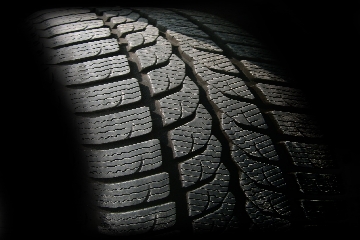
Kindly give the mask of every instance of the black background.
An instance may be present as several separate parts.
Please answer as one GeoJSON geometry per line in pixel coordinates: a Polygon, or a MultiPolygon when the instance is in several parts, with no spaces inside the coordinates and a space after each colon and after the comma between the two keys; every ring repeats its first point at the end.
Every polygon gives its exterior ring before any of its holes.
{"type": "MultiPolygon", "coordinates": [[[[55,107],[52,97],[41,84],[34,61],[28,51],[29,46],[26,37],[22,20],[32,12],[48,8],[70,6],[99,6],[124,5],[119,1],[64,1],[58,3],[48,2],[37,4],[29,2],[3,8],[3,61],[2,89],[3,123],[3,153],[1,161],[0,218],[0,236],[34,236],[47,237],[58,236],[65,237],[80,233],[82,223],[78,216],[80,203],[76,180],[76,167],[72,167],[73,150],[67,127],[62,118],[61,111],[55,107]]],[[[334,151],[340,155],[341,167],[346,172],[344,182],[347,192],[351,199],[353,226],[359,223],[359,191],[360,187],[357,175],[359,167],[358,147],[359,143],[358,91],[359,73],[360,14],[355,5],[344,2],[328,2],[324,4],[316,4],[312,1],[233,1],[225,0],[216,2],[195,2],[191,1],[167,2],[127,2],[124,6],[146,6],[188,8],[216,14],[240,25],[273,49],[299,79],[310,97],[313,105],[319,114],[319,121],[334,151]]]]}

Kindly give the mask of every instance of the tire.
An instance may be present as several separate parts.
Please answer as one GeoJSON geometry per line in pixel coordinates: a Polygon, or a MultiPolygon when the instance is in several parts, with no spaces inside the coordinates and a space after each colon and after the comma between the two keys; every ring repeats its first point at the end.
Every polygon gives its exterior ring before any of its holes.
{"type": "Polygon", "coordinates": [[[34,13],[27,20],[27,28],[34,44],[33,51],[35,58],[39,58],[41,71],[49,88],[60,98],[55,100],[69,124],[73,134],[80,177],[79,186],[86,211],[86,229],[99,235],[142,236],[168,236],[174,234],[250,233],[330,231],[332,227],[346,223],[348,209],[344,203],[344,192],[337,160],[321,129],[321,123],[297,80],[265,45],[250,34],[227,20],[206,13],[184,9],[172,9],[103,7],[95,8],[50,9],[34,13]]]}

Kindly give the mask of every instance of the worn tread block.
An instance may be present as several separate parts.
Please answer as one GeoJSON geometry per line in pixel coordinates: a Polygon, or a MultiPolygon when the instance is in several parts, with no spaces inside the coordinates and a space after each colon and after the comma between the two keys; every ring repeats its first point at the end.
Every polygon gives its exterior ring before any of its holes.
{"type": "Polygon", "coordinates": [[[259,162],[253,160],[249,157],[237,146],[233,146],[231,150],[231,155],[236,164],[238,165],[242,172],[246,173],[248,177],[249,177],[254,181],[259,184],[273,186],[279,188],[285,187],[286,183],[282,172],[279,167],[271,164],[259,162]]]}
{"type": "Polygon", "coordinates": [[[119,51],[119,46],[116,39],[104,39],[106,40],[101,40],[85,43],[75,45],[66,47],[58,48],[60,49],[52,50],[46,57],[47,62],[54,64],[70,61],[78,60],[90,57],[99,56],[105,54],[119,51]]]}
{"type": "Polygon", "coordinates": [[[234,215],[234,209],[236,201],[235,198],[231,192],[228,192],[220,208],[215,211],[204,216],[193,220],[192,223],[194,232],[207,232],[211,231],[213,232],[226,231],[231,229],[235,229],[239,227],[239,222],[234,215]]]}
{"type": "Polygon", "coordinates": [[[169,60],[169,64],[165,66],[149,72],[148,75],[152,88],[153,93],[154,95],[160,93],[161,93],[174,88],[181,85],[185,77],[185,63],[179,58],[174,54],[172,54],[169,60]]]}
{"type": "Polygon", "coordinates": [[[229,173],[225,166],[221,163],[216,171],[215,178],[211,182],[200,187],[187,193],[188,210],[189,216],[195,216],[205,211],[213,208],[218,206],[222,204],[228,192],[228,187],[230,178],[229,173]]]}
{"type": "Polygon", "coordinates": [[[153,66],[166,62],[170,57],[172,53],[172,47],[170,43],[165,39],[162,37],[158,37],[155,45],[147,47],[140,49],[135,52],[139,60],[140,66],[140,71],[143,70],[148,67],[153,66]]]}
{"type": "Polygon", "coordinates": [[[58,47],[64,45],[75,43],[83,41],[95,40],[96,39],[108,37],[110,36],[110,30],[106,28],[95,28],[97,29],[93,29],[82,31],[60,35],[49,39],[46,38],[39,40],[43,42],[43,46],[46,47],[53,48],[58,47]]]}
{"type": "Polygon", "coordinates": [[[219,32],[213,32],[214,35],[223,42],[226,43],[233,43],[243,45],[247,45],[257,47],[265,48],[265,46],[263,44],[253,37],[245,35],[239,35],[227,33],[219,32]]]}
{"type": "Polygon", "coordinates": [[[217,90],[232,96],[241,97],[249,99],[254,99],[254,96],[241,78],[224,74],[223,73],[215,72],[211,70],[207,67],[202,64],[196,64],[195,67],[195,71],[198,76],[205,82],[209,85],[208,88],[213,87],[217,89],[212,89],[213,93],[217,90]]]}
{"type": "Polygon", "coordinates": [[[131,211],[125,212],[105,212],[101,211],[99,214],[99,219],[100,223],[98,227],[99,231],[106,234],[113,235],[123,235],[138,234],[168,228],[174,225],[176,221],[176,210],[174,202],[171,202],[163,204],[138,210],[131,211]]]}
{"type": "Polygon", "coordinates": [[[249,71],[250,75],[255,79],[278,82],[287,82],[292,81],[289,75],[287,74],[286,74],[285,70],[278,66],[279,65],[258,62],[249,60],[241,60],[241,62],[244,66],[247,71],[249,71]]]}
{"type": "Polygon", "coordinates": [[[125,23],[129,23],[137,21],[140,17],[140,14],[133,12],[132,11],[129,15],[121,16],[117,16],[111,17],[109,23],[107,24],[111,27],[109,28],[113,28],[119,24],[125,23]]]}
{"type": "Polygon", "coordinates": [[[71,85],[87,83],[92,82],[99,81],[111,78],[118,76],[122,76],[130,73],[128,61],[125,55],[118,55],[118,56],[103,58],[79,63],[60,66],[53,70],[53,77],[55,81],[62,83],[66,85],[71,85]]]}
{"type": "MultiPolygon", "coordinates": [[[[174,39],[179,43],[177,44],[183,45],[185,44],[190,46],[193,48],[206,51],[213,52],[221,53],[224,51],[216,45],[212,40],[206,38],[194,36],[188,36],[185,34],[180,33],[175,29],[168,29],[166,32],[167,35],[174,39]]],[[[186,47],[182,46],[182,50],[186,47]]]]}
{"type": "Polygon", "coordinates": [[[290,107],[299,108],[309,108],[309,104],[305,99],[304,95],[301,90],[293,88],[288,87],[271,85],[267,84],[257,83],[259,84],[256,84],[257,87],[262,93],[265,97],[267,102],[274,105],[290,107]]]}
{"type": "Polygon", "coordinates": [[[59,17],[69,16],[78,14],[89,13],[90,11],[89,9],[81,8],[76,9],[76,8],[67,9],[65,8],[60,8],[56,9],[50,9],[39,12],[40,15],[31,19],[31,23],[37,23],[44,22],[44,21],[59,17]]]}
{"type": "Polygon", "coordinates": [[[134,109],[125,111],[106,115],[98,117],[79,117],[78,121],[78,125],[80,132],[80,138],[84,144],[100,144],[104,143],[117,141],[143,135],[152,131],[152,123],[150,115],[149,107],[142,107],[134,109]]]}
{"type": "Polygon", "coordinates": [[[262,211],[278,215],[279,216],[289,216],[291,213],[290,204],[286,197],[283,193],[276,192],[264,189],[262,189],[256,185],[254,181],[249,178],[244,172],[240,178],[240,185],[244,192],[247,198],[262,211]]]}
{"type": "Polygon", "coordinates": [[[116,30],[118,37],[122,37],[124,34],[138,31],[145,30],[145,29],[148,25],[148,20],[144,18],[139,18],[137,21],[128,23],[125,23],[117,25],[116,30]]]}
{"type": "Polygon", "coordinates": [[[125,38],[127,40],[128,44],[128,50],[130,50],[135,47],[138,47],[142,45],[151,43],[155,42],[159,35],[159,30],[151,25],[148,25],[145,29],[144,31],[127,34],[125,38]]]}
{"type": "Polygon", "coordinates": [[[297,166],[309,168],[335,168],[336,164],[332,157],[329,149],[326,145],[318,144],[314,144],[295,142],[286,141],[282,143],[286,148],[291,157],[293,163],[297,166]]]}
{"type": "Polygon", "coordinates": [[[125,23],[126,21],[126,16],[118,14],[118,12],[116,11],[111,11],[107,12],[104,12],[102,18],[104,20],[105,24],[109,26],[110,28],[114,28],[117,25],[121,23],[125,23]]]}
{"type": "Polygon", "coordinates": [[[212,135],[207,145],[206,150],[202,153],[194,157],[179,164],[180,177],[183,187],[187,187],[192,185],[200,181],[207,179],[215,174],[216,170],[219,167],[222,148],[220,142],[216,138],[216,137],[212,135]]]}
{"type": "Polygon", "coordinates": [[[79,14],[76,14],[68,16],[63,16],[54,18],[47,20],[44,21],[33,26],[37,29],[41,30],[56,26],[70,23],[81,22],[85,21],[98,19],[95,13],[83,13],[79,14]]]}
{"type": "Polygon", "coordinates": [[[104,25],[102,20],[91,20],[89,21],[79,22],[66,24],[52,27],[42,31],[38,31],[35,33],[37,33],[39,37],[48,38],[58,35],[73,32],[84,30],[86,30],[103,27],[104,25]]]}
{"type": "Polygon", "coordinates": [[[246,204],[245,209],[253,223],[254,223],[256,227],[262,230],[284,230],[289,229],[290,225],[291,227],[291,222],[288,220],[281,218],[273,216],[265,215],[255,204],[250,201],[247,201],[246,204]]]}
{"type": "MultiPolygon", "coordinates": [[[[181,44],[180,45],[179,50],[190,57],[192,59],[193,65],[197,68],[205,67],[209,69],[209,70],[222,71],[226,73],[239,73],[238,71],[228,58],[227,58],[223,55],[216,53],[204,51],[202,51],[193,47],[186,42],[187,43],[181,44]]],[[[205,49],[208,47],[204,44],[203,49],[205,49]]],[[[211,51],[211,48],[208,48],[209,51],[211,51]]]]}
{"type": "Polygon", "coordinates": [[[97,15],[102,15],[102,18],[104,21],[105,22],[109,20],[109,18],[114,17],[127,15],[131,13],[132,11],[131,9],[123,8],[117,7],[119,8],[98,8],[96,9],[97,15]]]}
{"type": "Polygon", "coordinates": [[[306,173],[295,173],[298,185],[299,185],[300,189],[300,191],[306,194],[338,194],[342,193],[342,185],[339,176],[334,174],[326,174],[306,173]]]}
{"type": "Polygon", "coordinates": [[[211,116],[203,106],[200,103],[196,111],[195,119],[185,124],[170,131],[170,138],[172,142],[173,146],[174,156],[175,158],[183,156],[200,148],[206,145],[211,135],[212,120],[211,116]]]}
{"type": "Polygon", "coordinates": [[[156,25],[161,31],[165,32],[170,29],[172,29],[175,27],[190,27],[195,29],[199,27],[198,26],[189,21],[189,20],[174,13],[171,13],[167,15],[154,15],[156,14],[149,15],[149,17],[156,20],[156,25]]]}
{"type": "Polygon", "coordinates": [[[206,52],[198,51],[191,51],[195,54],[188,54],[192,57],[195,66],[204,66],[208,68],[209,70],[218,71],[222,71],[226,73],[239,73],[238,71],[230,61],[229,59],[228,59],[224,56],[219,54],[206,52]]]}
{"type": "Polygon", "coordinates": [[[238,123],[246,125],[254,126],[260,128],[267,128],[267,125],[260,111],[256,105],[249,103],[231,99],[225,96],[219,91],[210,85],[208,88],[208,92],[210,100],[218,107],[219,107],[222,112],[227,115],[233,119],[238,123]]]}
{"type": "Polygon", "coordinates": [[[270,113],[273,117],[281,132],[288,135],[302,137],[319,138],[323,136],[319,129],[317,124],[315,120],[311,116],[306,114],[292,113],[280,111],[271,111],[270,113]]]}
{"type": "Polygon", "coordinates": [[[201,30],[197,28],[185,26],[174,26],[170,28],[172,29],[166,31],[166,33],[170,36],[172,36],[169,31],[173,30],[172,31],[177,34],[180,34],[188,36],[193,36],[203,38],[210,38],[208,34],[207,34],[201,30]]]}
{"type": "Polygon", "coordinates": [[[231,118],[224,114],[222,114],[221,121],[221,126],[222,128],[233,143],[234,144],[233,151],[240,151],[237,153],[238,157],[247,155],[256,157],[265,158],[271,161],[278,161],[278,156],[273,143],[269,136],[259,133],[243,129],[241,127],[237,126],[235,122],[231,118]]]}
{"type": "Polygon", "coordinates": [[[143,172],[160,167],[162,164],[162,159],[159,139],[155,139],[143,142],[123,147],[104,150],[85,150],[84,154],[88,160],[89,176],[96,178],[110,178],[129,175],[138,172],[143,172]]]}
{"type": "Polygon", "coordinates": [[[114,183],[102,183],[100,182],[92,183],[91,187],[94,194],[95,200],[97,205],[101,207],[114,208],[137,205],[145,202],[149,202],[157,200],[162,199],[168,196],[170,191],[169,184],[169,178],[168,173],[161,173],[137,179],[122,182],[114,183]]]}
{"type": "Polygon", "coordinates": [[[141,97],[140,87],[138,81],[134,78],[130,78],[132,79],[128,79],[116,82],[89,87],[82,89],[71,89],[69,94],[72,104],[72,108],[77,112],[91,112],[93,111],[107,109],[124,105],[135,102],[140,101],[141,97]]]}
{"type": "Polygon", "coordinates": [[[273,55],[270,51],[255,47],[249,46],[241,45],[230,43],[226,43],[226,45],[236,56],[242,60],[243,59],[258,60],[262,61],[262,60],[266,61],[270,61],[272,62],[276,61],[273,55]]]}
{"type": "Polygon", "coordinates": [[[172,10],[168,9],[152,8],[148,8],[144,7],[146,8],[138,8],[136,9],[147,16],[147,17],[152,18],[172,19],[181,20],[186,20],[186,18],[175,13],[172,10]]]}
{"type": "Polygon", "coordinates": [[[191,81],[189,77],[186,76],[183,83],[182,89],[178,92],[165,97],[159,100],[160,105],[163,116],[164,126],[170,124],[188,116],[194,113],[199,103],[199,90],[195,83],[191,81]]]}

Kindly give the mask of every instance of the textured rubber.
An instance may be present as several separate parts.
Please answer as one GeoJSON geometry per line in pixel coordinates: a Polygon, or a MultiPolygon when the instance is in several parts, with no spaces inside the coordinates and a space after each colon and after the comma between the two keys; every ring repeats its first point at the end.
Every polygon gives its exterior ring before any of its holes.
{"type": "Polygon", "coordinates": [[[251,35],[232,23],[211,14],[181,9],[129,8],[96,8],[55,9],[35,13],[29,17],[27,25],[44,61],[53,81],[60,86],[59,91],[71,112],[70,116],[76,122],[79,147],[87,166],[87,170],[90,228],[100,233],[114,235],[137,235],[162,236],[175,233],[231,232],[296,230],[300,231],[337,222],[340,218],[327,219],[335,207],[341,206],[342,185],[340,176],[336,173],[337,165],[323,140],[323,136],[304,93],[268,49],[251,35]]]}

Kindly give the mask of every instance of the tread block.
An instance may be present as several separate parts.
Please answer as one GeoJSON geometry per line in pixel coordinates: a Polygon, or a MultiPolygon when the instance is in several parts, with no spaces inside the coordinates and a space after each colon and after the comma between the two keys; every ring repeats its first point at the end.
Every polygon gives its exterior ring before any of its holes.
{"type": "Polygon", "coordinates": [[[83,41],[95,40],[96,39],[108,37],[110,36],[110,30],[106,28],[95,28],[97,29],[92,29],[88,30],[65,34],[53,37],[53,38],[46,39],[46,38],[40,40],[43,42],[43,46],[46,47],[53,48],[58,47],[64,45],[75,43],[83,41]]]}
{"type": "Polygon", "coordinates": [[[210,85],[208,88],[208,92],[210,100],[211,101],[218,106],[223,113],[234,119],[237,123],[246,125],[253,126],[260,128],[267,128],[265,121],[260,111],[256,105],[250,103],[238,101],[238,100],[231,99],[225,96],[219,91],[210,85]]]}
{"type": "MultiPolygon", "coordinates": [[[[180,45],[184,45],[185,44],[191,46],[191,47],[199,50],[203,50],[205,51],[222,53],[224,51],[216,45],[213,41],[206,38],[199,37],[195,36],[188,36],[185,34],[180,33],[176,31],[176,29],[173,30],[172,28],[166,31],[166,34],[177,41],[180,45]]],[[[182,50],[186,47],[182,46],[182,50]]]]}
{"type": "Polygon", "coordinates": [[[232,43],[227,43],[226,45],[240,60],[245,59],[256,60],[265,61],[269,61],[273,62],[276,61],[274,57],[271,53],[270,51],[264,50],[265,49],[250,46],[240,45],[232,43]]]}
{"type": "Polygon", "coordinates": [[[47,28],[56,26],[70,23],[81,22],[90,20],[94,20],[98,19],[95,13],[83,13],[79,14],[76,14],[68,16],[63,16],[50,19],[34,25],[36,29],[47,29],[47,28]]]}
{"type": "Polygon", "coordinates": [[[264,189],[262,189],[255,184],[255,182],[250,179],[247,175],[243,173],[240,178],[240,185],[244,192],[246,196],[254,205],[258,207],[261,211],[278,215],[279,216],[289,216],[291,213],[290,209],[290,205],[287,199],[283,193],[276,192],[264,189]]]}
{"type": "Polygon", "coordinates": [[[141,107],[134,109],[107,115],[96,117],[79,117],[78,125],[80,132],[80,137],[84,144],[100,144],[104,143],[117,141],[143,135],[152,131],[152,123],[150,115],[149,107],[141,107]]]}
{"type": "Polygon", "coordinates": [[[241,60],[241,62],[244,66],[245,68],[250,74],[252,78],[257,79],[269,81],[282,82],[287,82],[292,79],[285,73],[285,70],[276,65],[271,64],[263,63],[247,60],[241,60]]]}
{"type": "Polygon", "coordinates": [[[165,39],[162,37],[158,37],[155,45],[147,47],[140,49],[135,52],[139,60],[140,64],[140,71],[143,70],[148,67],[157,65],[166,62],[170,57],[172,53],[172,47],[170,43],[165,39]]]}
{"type": "Polygon", "coordinates": [[[101,55],[114,52],[119,51],[119,47],[118,43],[116,39],[104,39],[106,40],[101,40],[85,43],[75,45],[61,48],[54,50],[46,57],[48,62],[54,64],[70,61],[78,60],[90,57],[97,56],[101,56],[101,55]]]}
{"type": "Polygon", "coordinates": [[[297,108],[309,108],[309,105],[305,99],[304,94],[298,89],[288,87],[280,86],[269,85],[267,84],[258,83],[257,85],[256,83],[257,88],[261,91],[265,98],[268,103],[280,106],[292,107],[297,108]]]}
{"type": "Polygon", "coordinates": [[[31,18],[31,23],[38,23],[55,18],[78,14],[89,13],[90,11],[89,9],[81,8],[73,8],[69,9],[63,8],[59,8],[57,9],[49,9],[42,11],[38,12],[40,13],[40,15],[32,19],[31,18]]]}
{"type": "Polygon", "coordinates": [[[52,27],[42,31],[36,31],[39,36],[39,37],[48,38],[58,35],[73,32],[84,30],[86,30],[103,27],[104,25],[102,20],[89,20],[91,21],[78,22],[61,25],[52,27]]]}
{"type": "Polygon", "coordinates": [[[200,148],[206,145],[211,135],[212,120],[211,116],[207,111],[200,103],[196,111],[195,119],[185,124],[170,131],[170,137],[174,147],[173,148],[175,158],[183,156],[200,148]]]}
{"type": "Polygon", "coordinates": [[[191,81],[189,77],[186,76],[184,80],[182,89],[178,92],[171,95],[165,97],[159,100],[160,105],[163,116],[164,126],[170,124],[188,116],[194,113],[199,103],[199,90],[195,83],[191,81]]]}
{"type": "Polygon", "coordinates": [[[233,43],[243,45],[247,45],[251,46],[264,48],[265,46],[260,42],[253,37],[245,35],[239,35],[227,33],[219,32],[214,32],[213,34],[224,43],[233,43]]]}
{"type": "Polygon", "coordinates": [[[279,188],[284,187],[286,183],[281,170],[278,166],[273,165],[266,163],[258,162],[253,160],[246,155],[244,153],[241,149],[236,146],[232,147],[231,155],[232,157],[241,170],[243,172],[255,182],[259,184],[273,186],[279,188]]]}
{"type": "Polygon", "coordinates": [[[196,49],[187,43],[185,44],[181,44],[179,48],[180,52],[183,52],[191,58],[195,67],[195,71],[197,67],[198,68],[205,67],[209,69],[209,70],[218,71],[222,71],[226,73],[239,73],[238,71],[228,58],[222,55],[216,53],[208,52],[203,51],[196,49]]]}
{"type": "Polygon", "coordinates": [[[220,142],[216,138],[216,137],[212,135],[207,145],[206,150],[202,153],[194,157],[179,164],[179,168],[181,181],[183,187],[187,187],[192,185],[200,181],[207,179],[215,174],[216,170],[219,167],[222,148],[220,142]]]}
{"type": "Polygon", "coordinates": [[[155,42],[159,35],[159,30],[151,25],[148,25],[145,29],[145,30],[141,32],[137,32],[126,35],[125,39],[127,40],[128,44],[128,50],[131,50],[132,48],[142,46],[142,45],[151,43],[155,42]]]}
{"type": "Polygon", "coordinates": [[[197,28],[184,26],[174,26],[170,28],[172,29],[166,31],[167,35],[172,36],[175,34],[180,34],[188,36],[193,36],[203,38],[210,38],[208,34],[207,34],[201,30],[197,28]],[[174,31],[173,32],[171,35],[170,31],[174,31]]]}
{"type": "Polygon", "coordinates": [[[143,172],[160,167],[162,164],[162,159],[159,139],[155,139],[143,142],[124,147],[104,150],[86,150],[85,155],[88,160],[89,172],[89,177],[100,178],[110,178],[128,175],[138,172],[143,172]]]}
{"type": "Polygon", "coordinates": [[[170,58],[169,64],[165,66],[149,72],[148,74],[154,95],[160,93],[161,93],[174,88],[181,85],[185,77],[185,63],[179,58],[174,54],[172,54],[170,58]]]}
{"type": "Polygon", "coordinates": [[[112,8],[98,8],[96,9],[97,15],[102,15],[102,19],[105,21],[108,21],[109,18],[119,16],[127,15],[131,13],[132,11],[131,9],[116,7],[112,8]]]}
{"type": "Polygon", "coordinates": [[[329,149],[326,145],[316,144],[312,144],[286,141],[282,143],[286,148],[291,157],[293,163],[297,166],[311,168],[335,168],[336,164],[331,155],[329,149]]]}
{"type": "MultiPolygon", "coordinates": [[[[155,17],[155,19],[158,18],[170,18],[169,15],[172,16],[175,14],[171,11],[167,9],[163,9],[147,7],[142,7],[140,8],[134,8],[142,14],[143,14],[150,19],[155,17]]],[[[176,17],[177,20],[181,20],[186,19],[178,15],[176,16],[174,16],[174,18],[176,17]]]]}
{"type": "Polygon", "coordinates": [[[132,12],[128,15],[124,16],[115,16],[110,18],[110,22],[107,24],[111,27],[109,28],[113,28],[119,24],[124,23],[129,23],[137,21],[140,17],[140,15],[138,13],[132,12]]]}
{"type": "Polygon", "coordinates": [[[306,194],[341,194],[342,192],[342,185],[340,181],[340,177],[338,175],[332,174],[327,174],[305,173],[295,173],[297,181],[300,188],[300,191],[306,194]]]}
{"type": "Polygon", "coordinates": [[[315,138],[319,138],[323,136],[319,129],[317,124],[313,118],[309,115],[305,114],[293,113],[278,111],[271,111],[270,113],[273,117],[280,130],[284,134],[293,136],[306,137],[315,138]]]}
{"type": "Polygon", "coordinates": [[[121,24],[117,25],[116,32],[118,36],[118,37],[122,37],[124,34],[138,31],[145,30],[145,29],[148,25],[148,20],[144,18],[140,18],[135,22],[133,22],[121,24]]]}
{"type": "Polygon", "coordinates": [[[249,99],[254,99],[254,97],[245,83],[241,78],[232,76],[217,72],[213,71],[201,64],[197,64],[195,67],[195,71],[198,76],[205,82],[209,85],[208,88],[212,87],[217,89],[212,89],[213,93],[217,90],[233,96],[246,98],[249,99]]]}
{"type": "Polygon", "coordinates": [[[228,192],[228,188],[230,176],[228,171],[222,163],[221,163],[216,171],[215,178],[211,182],[200,187],[187,193],[187,197],[189,216],[195,216],[205,211],[213,208],[218,206],[222,204],[228,192]]]}
{"type": "Polygon", "coordinates": [[[99,216],[100,222],[98,228],[100,232],[111,235],[126,235],[143,233],[168,228],[174,225],[176,221],[176,215],[175,204],[176,203],[172,202],[167,203],[143,209],[119,213],[119,212],[114,213],[110,212],[100,212],[99,216]]]}
{"type": "Polygon", "coordinates": [[[228,192],[220,208],[215,211],[200,218],[193,220],[192,224],[195,232],[207,232],[211,231],[214,232],[225,231],[231,229],[235,229],[239,227],[239,222],[233,213],[236,201],[235,198],[231,192],[228,192]]]}
{"type": "Polygon", "coordinates": [[[92,87],[88,87],[84,89],[71,89],[69,94],[72,104],[72,108],[77,112],[89,112],[121,106],[131,103],[133,103],[141,100],[141,94],[139,84],[135,78],[125,80],[121,81],[112,83],[99,85],[92,87]]]}
{"type": "Polygon", "coordinates": [[[162,15],[155,15],[153,14],[148,16],[151,18],[156,20],[156,25],[160,30],[161,31],[165,32],[170,29],[172,29],[175,27],[189,27],[195,29],[199,27],[185,18],[178,15],[174,13],[169,13],[171,14],[160,16],[162,15]]]}
{"type": "Polygon", "coordinates": [[[101,207],[114,208],[137,205],[145,202],[149,202],[157,200],[164,198],[168,196],[170,191],[169,184],[169,178],[168,173],[161,173],[145,177],[138,179],[116,183],[92,183],[92,187],[95,197],[97,205],[101,207]]]}
{"type": "Polygon", "coordinates": [[[239,151],[235,155],[241,159],[245,159],[247,155],[261,158],[265,158],[271,161],[277,161],[278,157],[273,143],[269,136],[259,133],[248,130],[243,129],[237,125],[231,118],[224,114],[222,114],[221,121],[221,126],[230,139],[234,145],[232,151],[239,151]]]}
{"type": "Polygon", "coordinates": [[[247,201],[245,208],[245,209],[253,223],[255,224],[257,228],[264,230],[268,229],[270,230],[274,230],[274,229],[278,230],[282,230],[288,229],[291,225],[291,224],[288,220],[273,216],[266,215],[253,203],[249,201],[247,201]]]}
{"type": "Polygon", "coordinates": [[[128,61],[125,55],[118,55],[118,56],[103,58],[70,65],[60,66],[54,70],[53,76],[55,80],[66,85],[72,85],[93,82],[111,78],[118,76],[122,76],[130,73],[128,61]]]}

